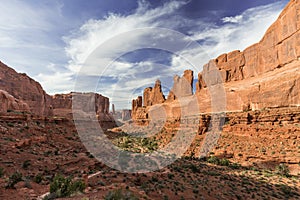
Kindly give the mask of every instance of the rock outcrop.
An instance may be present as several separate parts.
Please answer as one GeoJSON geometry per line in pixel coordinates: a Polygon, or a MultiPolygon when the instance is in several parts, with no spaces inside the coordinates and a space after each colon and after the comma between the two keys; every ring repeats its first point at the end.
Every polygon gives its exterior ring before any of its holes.
{"type": "Polygon", "coordinates": [[[52,103],[53,114],[56,116],[60,116],[70,118],[72,118],[72,114],[73,110],[71,109],[78,109],[86,113],[94,113],[98,116],[99,120],[103,120],[106,121],[110,119],[109,112],[109,98],[108,98],[96,93],[87,93],[71,92],[73,93],[65,94],[57,94],[53,96],[52,103]],[[71,102],[75,99],[76,99],[76,103],[71,102]]]}
{"type": "Polygon", "coordinates": [[[236,50],[229,53],[222,54],[205,65],[202,72],[198,74],[198,81],[196,84],[196,93],[192,96],[192,72],[189,70],[184,72],[183,79],[176,75],[174,78],[174,85],[166,101],[162,105],[162,112],[166,112],[169,117],[180,117],[182,110],[189,110],[190,107],[191,114],[201,113],[255,110],[260,110],[266,108],[273,108],[293,106],[300,106],[300,100],[300,17],[300,1],[291,0],[275,22],[273,23],[259,42],[247,48],[243,51],[236,50]],[[182,97],[181,103],[176,102],[176,97],[182,97]]]}
{"type": "Polygon", "coordinates": [[[19,73],[0,62],[0,89],[6,91],[16,99],[24,101],[29,107],[31,112],[37,115],[44,116],[48,116],[50,113],[51,98],[43,89],[40,84],[25,74],[19,73]]]}
{"type": "MultiPolygon", "coordinates": [[[[210,97],[211,89],[207,89],[208,84],[210,86],[222,85],[226,92],[227,110],[231,111],[249,109],[255,110],[270,107],[283,107],[293,105],[300,105],[299,88],[300,90],[300,73],[299,69],[300,63],[299,59],[300,57],[300,10],[300,1],[292,0],[286,7],[277,19],[266,32],[261,41],[247,48],[243,52],[235,51],[221,55],[204,66],[203,70],[198,76],[198,81],[196,85],[196,89],[199,102],[205,102],[208,106],[210,101],[204,98],[210,97]]],[[[203,105],[203,111],[208,111],[209,109],[203,105]]]]}
{"type": "Polygon", "coordinates": [[[132,119],[136,119],[137,117],[138,110],[142,108],[143,103],[142,100],[142,96],[138,96],[138,97],[137,99],[133,99],[132,102],[132,111],[131,116],[132,114],[132,119]]]}
{"type": "Polygon", "coordinates": [[[28,105],[22,101],[15,98],[11,95],[6,92],[7,91],[0,90],[0,100],[1,104],[0,109],[0,113],[4,113],[12,111],[27,112],[31,111],[30,110],[28,105]]]}
{"type": "Polygon", "coordinates": [[[183,75],[184,76],[180,77],[177,75],[175,75],[173,79],[174,83],[173,82],[173,87],[170,92],[167,98],[167,101],[172,101],[178,98],[189,96],[193,95],[193,71],[191,70],[185,70],[183,75]]]}
{"type": "Polygon", "coordinates": [[[109,98],[108,98],[96,93],[80,93],[59,94],[52,96],[48,95],[43,89],[40,84],[29,77],[25,74],[18,73],[11,68],[0,62],[0,99],[1,103],[0,112],[6,112],[9,110],[22,111],[26,111],[30,112],[34,115],[43,117],[56,116],[63,117],[72,118],[72,100],[74,94],[80,94],[87,98],[81,98],[81,100],[86,100],[86,102],[81,102],[82,108],[87,109],[91,108],[96,113],[100,120],[108,120],[112,118],[109,115],[109,98]]]}
{"type": "Polygon", "coordinates": [[[160,104],[164,102],[165,101],[165,97],[162,92],[161,85],[161,81],[159,80],[158,79],[155,83],[155,84],[154,88],[150,87],[146,88],[144,91],[143,97],[144,101],[144,106],[151,106],[156,104],[160,104]]]}

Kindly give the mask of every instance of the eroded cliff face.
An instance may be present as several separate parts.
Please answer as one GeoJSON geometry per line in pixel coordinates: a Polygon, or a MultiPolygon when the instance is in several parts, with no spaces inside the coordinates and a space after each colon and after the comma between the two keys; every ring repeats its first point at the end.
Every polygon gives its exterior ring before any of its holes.
{"type": "Polygon", "coordinates": [[[198,76],[198,81],[196,85],[196,95],[199,101],[202,112],[210,112],[210,107],[205,105],[211,104],[213,86],[222,85],[226,92],[225,100],[227,105],[226,110],[229,111],[256,110],[271,107],[282,107],[294,105],[300,105],[300,95],[299,97],[300,82],[300,32],[300,1],[292,0],[286,7],[277,19],[266,32],[261,41],[247,48],[243,52],[235,51],[221,55],[204,66],[203,70],[198,76]]]}
{"type": "Polygon", "coordinates": [[[0,89],[5,91],[11,95],[16,99],[20,100],[26,103],[29,107],[31,112],[37,115],[46,116],[50,114],[51,97],[45,92],[39,83],[29,77],[25,74],[18,73],[1,62],[0,63],[0,89]]]}
{"type": "Polygon", "coordinates": [[[7,91],[0,90],[0,100],[1,104],[0,109],[0,113],[4,113],[12,111],[27,112],[31,111],[30,110],[28,105],[24,102],[15,98],[11,95],[6,92],[7,91]]]}
{"type": "Polygon", "coordinates": [[[72,118],[72,103],[73,95],[77,94],[78,95],[80,94],[87,97],[82,99],[88,102],[80,102],[83,109],[87,109],[91,108],[95,112],[99,119],[105,121],[112,120],[109,114],[109,98],[108,98],[96,93],[77,93],[61,94],[57,94],[53,96],[48,95],[43,89],[40,84],[29,77],[25,74],[18,73],[11,68],[0,62],[0,99],[1,103],[0,110],[1,113],[5,113],[9,111],[25,111],[41,117],[57,116],[62,117],[72,118]]]}
{"type": "Polygon", "coordinates": [[[72,100],[74,95],[81,95],[87,98],[80,98],[81,101],[78,103],[84,111],[92,111],[94,112],[103,119],[107,119],[108,118],[109,110],[109,99],[99,94],[93,93],[81,93],[71,92],[73,93],[65,94],[57,94],[53,96],[52,97],[52,104],[51,104],[53,111],[53,115],[55,116],[59,116],[63,117],[72,118],[72,100]]]}
{"type": "MultiPolygon", "coordinates": [[[[198,74],[198,81],[196,84],[196,94],[192,95],[191,90],[193,73],[189,70],[185,71],[183,78],[176,76],[174,78],[174,85],[166,101],[161,106],[169,117],[180,117],[183,110],[191,108],[191,114],[202,113],[229,111],[260,110],[266,108],[296,106],[300,106],[300,31],[300,1],[292,0],[289,3],[277,19],[266,32],[261,41],[247,48],[243,51],[236,50],[228,53],[223,54],[214,59],[210,60],[203,68],[202,72],[198,74]],[[185,86],[182,85],[182,80],[184,80],[185,86]],[[178,101],[174,101],[177,95],[178,101]]],[[[145,112],[151,108],[144,108],[145,112]]]]}
{"type": "Polygon", "coordinates": [[[191,70],[185,70],[183,76],[181,77],[177,75],[174,76],[173,81],[173,86],[170,92],[169,93],[167,100],[167,102],[171,102],[177,99],[182,97],[191,96],[193,93],[193,71],[191,70]]]}
{"type": "Polygon", "coordinates": [[[160,104],[165,102],[165,97],[163,93],[162,92],[161,85],[161,81],[159,80],[158,79],[155,83],[154,88],[150,87],[145,89],[143,95],[144,102],[143,105],[146,106],[151,106],[156,104],[160,104]]]}
{"type": "Polygon", "coordinates": [[[192,96],[193,92],[193,70],[185,70],[183,75],[181,77],[177,75],[174,76],[174,84],[166,100],[161,88],[161,83],[158,79],[155,83],[154,88],[149,87],[144,90],[143,96],[144,97],[140,96],[132,101],[132,119],[142,119],[155,118],[159,118],[171,115],[174,116],[180,115],[181,111],[180,112],[180,108],[182,101],[178,103],[178,100],[184,98],[192,96]],[[166,109],[162,112],[167,112],[167,115],[161,114],[160,109],[166,109]],[[175,108],[170,108],[165,105],[172,105],[176,105],[175,108]]]}

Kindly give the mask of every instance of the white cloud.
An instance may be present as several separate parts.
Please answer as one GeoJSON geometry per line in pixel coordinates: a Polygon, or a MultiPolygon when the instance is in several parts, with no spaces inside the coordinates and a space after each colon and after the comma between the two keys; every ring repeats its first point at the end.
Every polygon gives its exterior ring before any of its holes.
{"type": "Polygon", "coordinates": [[[236,15],[238,16],[230,17],[226,17],[222,18],[222,21],[225,23],[229,22],[230,23],[238,23],[242,22],[243,18],[243,15],[236,15]]]}
{"type": "MultiPolygon", "coordinates": [[[[65,37],[65,40],[68,45],[65,50],[71,59],[70,64],[80,64],[84,63],[90,54],[101,44],[123,33],[134,30],[139,28],[152,27],[156,27],[162,24],[162,22],[158,20],[163,16],[174,13],[180,6],[184,4],[182,1],[174,1],[164,4],[164,6],[153,9],[148,10],[148,4],[144,2],[140,1],[139,6],[134,14],[126,16],[110,13],[108,16],[101,20],[90,20],[81,27],[77,33],[68,37],[65,37]]],[[[141,35],[136,35],[132,37],[127,36],[127,40],[125,45],[133,46],[136,40],[141,35]]],[[[121,46],[118,42],[115,47],[123,48],[124,42],[121,46]]],[[[77,71],[79,68],[75,69],[71,68],[71,70],[77,71]]],[[[170,25],[174,22],[170,21],[170,25]]]]}

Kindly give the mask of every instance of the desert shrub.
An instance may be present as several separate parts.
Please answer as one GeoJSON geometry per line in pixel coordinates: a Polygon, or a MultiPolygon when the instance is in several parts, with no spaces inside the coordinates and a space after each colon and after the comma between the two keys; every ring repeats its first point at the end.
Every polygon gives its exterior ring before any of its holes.
{"type": "Polygon", "coordinates": [[[236,163],[231,163],[230,166],[230,168],[234,169],[238,169],[242,166],[240,164],[236,163]]]}
{"type": "Polygon", "coordinates": [[[219,164],[219,165],[224,166],[229,166],[230,165],[230,161],[228,159],[224,158],[222,159],[220,159],[219,164]]]}
{"type": "Polygon", "coordinates": [[[30,160],[25,160],[22,165],[23,170],[24,169],[29,169],[27,168],[31,165],[30,160]]]}
{"type": "Polygon", "coordinates": [[[192,164],[190,165],[189,166],[189,167],[192,171],[194,173],[199,173],[200,171],[200,170],[196,165],[192,164]]]}
{"type": "Polygon", "coordinates": [[[22,174],[20,172],[16,172],[10,176],[8,180],[8,182],[6,186],[6,188],[14,188],[14,185],[19,182],[22,181],[22,174]]]}
{"type": "Polygon", "coordinates": [[[290,196],[292,194],[292,190],[291,187],[290,187],[286,185],[282,184],[283,185],[280,185],[281,190],[286,196],[290,196]]]}
{"type": "Polygon", "coordinates": [[[210,156],[207,160],[207,162],[211,163],[212,164],[218,165],[220,161],[220,159],[219,158],[214,156],[210,156]]]}
{"type": "Polygon", "coordinates": [[[38,183],[38,184],[42,182],[43,179],[41,174],[37,174],[33,179],[34,182],[38,183]]]}
{"type": "Polygon", "coordinates": [[[118,190],[109,191],[109,193],[103,198],[106,200],[138,200],[138,198],[128,190],[124,191],[121,189],[116,189],[118,190]]]}
{"type": "Polygon", "coordinates": [[[14,127],[14,123],[9,122],[8,121],[7,126],[12,127],[14,127]]]}
{"type": "Polygon", "coordinates": [[[4,174],[4,170],[1,166],[0,168],[0,178],[2,178],[4,174]]]}
{"type": "Polygon", "coordinates": [[[288,166],[286,164],[282,163],[280,164],[276,167],[276,171],[279,175],[283,176],[288,177],[290,176],[290,172],[288,166]]]}
{"type": "Polygon", "coordinates": [[[169,179],[173,179],[174,178],[174,174],[170,173],[167,174],[169,175],[167,175],[169,179]]]}
{"type": "Polygon", "coordinates": [[[211,157],[207,158],[207,162],[213,164],[223,166],[227,166],[232,168],[233,169],[238,169],[242,166],[240,164],[236,163],[231,163],[228,159],[224,158],[220,159],[220,158],[213,156],[209,156],[211,157]]]}
{"type": "Polygon", "coordinates": [[[66,178],[60,175],[57,175],[53,180],[50,185],[50,193],[54,193],[56,197],[67,197],[76,192],[81,192],[85,189],[85,185],[82,180],[74,181],[72,181],[70,177],[68,177],[66,178]]]}

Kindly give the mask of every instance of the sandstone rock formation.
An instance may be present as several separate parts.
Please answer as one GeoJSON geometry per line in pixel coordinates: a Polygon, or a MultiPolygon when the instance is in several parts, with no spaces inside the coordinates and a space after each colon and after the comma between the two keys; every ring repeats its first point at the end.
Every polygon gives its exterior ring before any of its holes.
{"type": "MultiPolygon", "coordinates": [[[[103,96],[99,94],[90,92],[91,93],[87,93],[71,92],[73,93],[62,95],[56,95],[56,99],[54,98],[53,102],[54,102],[53,106],[54,114],[57,114],[56,110],[65,110],[67,115],[63,115],[66,117],[71,114],[71,116],[73,111],[84,113],[88,115],[96,115],[100,121],[108,121],[112,120],[111,116],[109,114],[109,98],[103,96]],[[63,104],[55,104],[56,100],[57,99],[59,103],[63,104]],[[71,105],[73,107],[65,107],[67,104],[67,106],[71,105]],[[61,102],[61,99],[66,99],[64,100],[61,102]],[[69,101],[66,104],[65,101],[69,101]]],[[[58,113],[61,117],[64,113],[58,113]]]]}
{"type": "Polygon", "coordinates": [[[116,112],[115,111],[115,106],[116,105],[112,104],[112,113],[114,116],[116,112]]]}
{"type": "Polygon", "coordinates": [[[133,119],[135,119],[138,111],[141,107],[142,109],[142,102],[143,104],[142,100],[142,96],[138,96],[138,97],[137,99],[133,99],[132,102],[132,114],[131,114],[133,119]]]}
{"type": "Polygon", "coordinates": [[[226,96],[227,106],[226,110],[231,111],[240,111],[246,109],[250,109],[255,110],[270,107],[283,107],[293,105],[300,105],[300,98],[299,93],[300,85],[300,73],[299,69],[300,63],[299,59],[300,55],[300,37],[299,33],[300,27],[300,5],[299,1],[292,0],[282,12],[276,22],[274,22],[264,35],[260,42],[253,45],[247,48],[242,52],[236,51],[221,55],[204,66],[203,70],[198,76],[198,81],[196,85],[196,93],[200,103],[203,107],[202,111],[207,111],[211,110],[205,105],[210,105],[212,89],[208,89],[207,85],[211,86],[222,85],[226,92],[226,96]]]}
{"type": "Polygon", "coordinates": [[[47,117],[53,115],[63,117],[72,118],[72,99],[75,94],[85,96],[85,98],[81,98],[81,100],[85,99],[86,102],[81,101],[81,107],[87,110],[94,110],[101,121],[103,119],[108,120],[110,119],[109,112],[109,99],[99,94],[93,93],[79,93],[59,94],[52,96],[48,95],[43,89],[40,84],[29,77],[25,74],[21,74],[12,69],[4,64],[0,62],[0,99],[1,103],[0,112],[7,112],[7,110],[26,111],[30,112],[34,115],[37,115],[43,117],[47,117]]]}
{"type": "Polygon", "coordinates": [[[165,101],[165,97],[162,92],[161,85],[161,81],[159,80],[158,79],[155,83],[155,84],[154,88],[150,87],[145,89],[144,92],[143,96],[144,102],[144,106],[151,106],[157,104],[163,103],[165,101]]]}
{"type": "MultiPolygon", "coordinates": [[[[236,50],[228,53],[223,54],[212,60],[203,67],[203,71],[198,74],[198,81],[196,84],[196,94],[192,95],[192,71],[185,71],[183,78],[176,76],[174,78],[174,85],[166,101],[162,105],[162,112],[166,112],[169,117],[180,117],[182,110],[188,110],[192,114],[201,113],[231,111],[256,110],[267,108],[295,106],[300,106],[300,39],[300,1],[291,0],[275,22],[271,26],[266,32],[261,41],[247,48],[243,51],[236,50]],[[181,103],[174,101],[177,97],[183,97],[181,103]],[[182,85],[182,81],[188,84],[182,85]]],[[[147,112],[151,108],[144,108],[144,116],[148,117],[147,112]]],[[[144,106],[150,106],[147,102],[144,106]]]]}
{"type": "Polygon", "coordinates": [[[15,98],[11,95],[6,92],[7,91],[0,90],[0,100],[1,104],[0,109],[0,113],[5,113],[10,111],[16,111],[25,112],[23,111],[29,112],[29,110],[30,110],[28,105],[22,101],[15,98]]]}
{"type": "Polygon", "coordinates": [[[131,119],[131,110],[129,109],[121,109],[123,110],[119,110],[115,111],[115,114],[113,114],[113,118],[115,119],[116,122],[117,120],[120,121],[118,120],[123,121],[127,121],[131,119]]]}
{"type": "Polygon", "coordinates": [[[191,96],[193,93],[193,71],[191,70],[185,70],[183,75],[184,76],[180,77],[177,75],[174,76],[173,80],[174,82],[173,87],[169,94],[167,99],[168,101],[172,101],[176,99],[177,98],[188,96],[191,96]]]}
{"type": "Polygon", "coordinates": [[[51,102],[51,98],[43,89],[40,84],[29,77],[25,74],[18,73],[1,62],[0,63],[0,89],[6,91],[15,98],[24,101],[29,107],[31,112],[38,115],[43,116],[49,115],[50,110],[49,110],[51,102]]]}
{"type": "Polygon", "coordinates": [[[127,109],[123,109],[121,113],[121,119],[122,121],[126,121],[131,119],[131,110],[127,109]]]}

